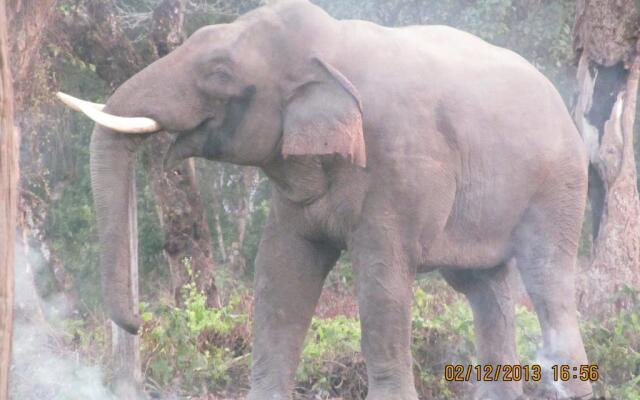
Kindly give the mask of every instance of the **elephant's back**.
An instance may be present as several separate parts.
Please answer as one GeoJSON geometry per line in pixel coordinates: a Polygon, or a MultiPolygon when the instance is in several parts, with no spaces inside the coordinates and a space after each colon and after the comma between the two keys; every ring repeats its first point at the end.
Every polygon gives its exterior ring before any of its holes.
{"type": "Polygon", "coordinates": [[[412,152],[417,156],[430,151],[440,141],[432,135],[443,135],[447,143],[483,149],[488,147],[507,156],[512,153],[529,153],[529,161],[547,163],[550,159],[572,153],[577,158],[581,158],[581,140],[561,97],[548,79],[526,60],[512,51],[492,45],[474,35],[446,26],[413,26],[401,28],[387,28],[363,21],[345,21],[349,36],[344,36],[343,49],[336,61],[362,95],[365,125],[370,128],[365,134],[372,145],[381,144],[379,151],[412,152]]]}
{"type": "MultiPolygon", "coordinates": [[[[489,265],[500,257],[519,218],[551,174],[566,173],[567,179],[584,180],[585,163],[584,147],[561,97],[551,83],[527,61],[515,53],[492,45],[470,34],[443,26],[420,26],[397,29],[372,26],[366,34],[360,33],[362,48],[350,53],[362,62],[345,66],[348,76],[362,94],[368,161],[373,173],[380,182],[391,182],[385,187],[394,192],[394,200],[413,196],[408,188],[433,188],[443,185],[437,179],[450,179],[453,190],[450,215],[442,217],[447,221],[442,243],[443,255],[452,247],[447,244],[453,238],[461,243],[494,243],[481,248],[499,249],[495,254],[478,256],[477,263],[489,265]]],[[[432,253],[434,263],[475,263],[458,258],[449,261],[432,253]]],[[[421,193],[428,199],[431,193],[421,193]]]]}

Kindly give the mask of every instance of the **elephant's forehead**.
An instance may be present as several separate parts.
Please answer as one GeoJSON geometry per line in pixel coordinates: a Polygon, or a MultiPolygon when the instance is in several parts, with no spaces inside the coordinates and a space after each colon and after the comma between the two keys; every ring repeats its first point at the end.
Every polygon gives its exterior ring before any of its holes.
{"type": "Polygon", "coordinates": [[[224,24],[208,26],[199,29],[193,33],[186,43],[194,45],[203,45],[219,43],[221,44],[226,43],[232,43],[236,41],[241,34],[242,29],[240,25],[236,23],[232,23],[230,24],[224,24]]]}
{"type": "Polygon", "coordinates": [[[196,42],[205,43],[214,41],[217,42],[221,41],[233,45],[238,44],[243,39],[250,39],[257,36],[269,36],[281,31],[283,27],[282,22],[278,15],[268,8],[261,7],[239,17],[234,21],[230,23],[205,26],[195,32],[190,39],[196,42]]]}

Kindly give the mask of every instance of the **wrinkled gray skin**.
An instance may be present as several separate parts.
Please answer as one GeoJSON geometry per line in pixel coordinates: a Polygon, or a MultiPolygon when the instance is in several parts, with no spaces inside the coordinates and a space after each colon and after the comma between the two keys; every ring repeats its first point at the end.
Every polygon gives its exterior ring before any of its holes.
{"type": "MultiPolygon", "coordinates": [[[[538,314],[544,337],[543,356],[549,364],[567,363],[573,366],[588,363],[577,323],[574,289],[575,260],[585,201],[587,162],[583,145],[560,96],[546,78],[520,56],[460,31],[445,26],[420,26],[392,29],[361,21],[338,21],[305,0],[292,0],[257,9],[229,24],[201,28],[175,51],[144,69],[121,86],[109,100],[106,111],[116,115],[154,118],[166,130],[180,134],[167,157],[168,165],[192,156],[259,167],[271,178],[273,189],[272,207],[261,241],[255,267],[255,312],[251,399],[289,399],[302,344],[326,276],[342,250],[349,249],[355,271],[362,330],[362,349],[367,365],[370,400],[416,400],[410,346],[412,283],[417,272],[440,270],[450,284],[469,298],[474,316],[479,364],[516,364],[512,301],[507,278],[507,261],[514,259],[538,314]]],[[[104,291],[113,320],[134,333],[140,322],[131,312],[128,284],[132,154],[143,139],[97,127],[91,145],[92,182],[99,221],[104,291]]],[[[520,382],[479,383],[476,398],[512,400],[523,393],[520,382]]],[[[560,397],[591,393],[589,383],[571,382],[556,386],[560,397]]]]}

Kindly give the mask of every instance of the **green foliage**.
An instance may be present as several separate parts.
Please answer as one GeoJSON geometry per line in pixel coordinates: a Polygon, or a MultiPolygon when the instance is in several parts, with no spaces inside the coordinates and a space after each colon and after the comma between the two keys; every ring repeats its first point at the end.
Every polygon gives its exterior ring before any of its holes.
{"type": "Polygon", "coordinates": [[[445,364],[471,364],[474,356],[474,341],[473,324],[470,309],[459,295],[445,300],[442,295],[446,293],[440,281],[427,281],[427,286],[419,287],[414,290],[414,304],[412,312],[412,350],[415,358],[414,369],[417,387],[420,392],[425,392],[427,398],[453,399],[461,393],[461,388],[452,385],[444,380],[443,373],[445,364]],[[446,300],[452,300],[449,304],[446,300]]]}
{"type": "MultiPolygon", "coordinates": [[[[442,376],[444,364],[476,364],[473,341],[473,332],[470,325],[472,320],[469,308],[461,298],[447,301],[448,305],[441,303],[443,291],[438,292],[439,297],[435,298],[419,288],[415,290],[416,298],[413,313],[413,350],[416,363],[416,382],[422,392],[431,394],[426,398],[456,399],[461,397],[462,387],[453,383],[445,382],[442,376]]],[[[619,303],[628,305],[618,314],[605,319],[585,319],[582,325],[582,332],[590,363],[599,366],[600,378],[594,385],[595,396],[603,396],[608,399],[640,399],[640,306],[640,296],[637,290],[626,288],[619,296],[619,303]]],[[[523,307],[516,307],[516,342],[521,364],[531,364],[536,362],[537,355],[542,345],[541,331],[535,313],[523,307]]],[[[534,386],[529,383],[526,387],[534,386]]]]}
{"type": "Polygon", "coordinates": [[[142,163],[139,160],[136,172],[138,219],[139,253],[139,273],[141,277],[140,282],[142,293],[154,293],[154,288],[157,284],[158,279],[165,281],[170,278],[167,263],[163,253],[164,241],[164,237],[155,203],[154,195],[151,188],[148,175],[145,169],[140,167],[142,163]]]}
{"type": "Polygon", "coordinates": [[[96,320],[66,319],[62,321],[62,328],[67,334],[68,338],[72,338],[79,353],[86,355],[87,358],[92,358],[96,361],[106,361],[109,347],[107,331],[104,329],[105,323],[98,326],[92,325],[96,320]],[[99,349],[101,351],[95,351],[99,349]]]}
{"type": "Polygon", "coordinates": [[[516,348],[522,364],[530,364],[535,363],[537,354],[541,347],[542,343],[542,336],[541,331],[536,314],[533,312],[521,306],[516,306],[515,326],[516,332],[516,348]]]}
{"type": "Polygon", "coordinates": [[[357,354],[360,348],[360,325],[358,320],[342,316],[337,316],[331,319],[323,319],[313,318],[310,329],[305,342],[302,357],[301,365],[298,371],[298,380],[302,381],[313,382],[312,388],[317,388],[328,383],[322,376],[322,371],[326,369],[325,363],[345,357],[352,358],[357,354]]]}
{"type": "MultiPolygon", "coordinates": [[[[417,362],[420,366],[427,365],[433,368],[427,372],[439,378],[445,363],[467,363],[472,360],[474,351],[474,340],[473,323],[470,309],[461,297],[456,296],[451,303],[441,301],[441,292],[427,293],[419,287],[414,290],[415,295],[412,319],[413,350],[425,358],[417,362]],[[438,348],[440,352],[434,352],[433,345],[447,342],[446,346],[438,348]]],[[[425,371],[421,371],[423,376],[425,371]]]]}
{"type": "MultiPolygon", "coordinates": [[[[88,305],[95,306],[100,299],[95,294],[99,292],[98,245],[94,210],[93,210],[87,162],[82,166],[82,172],[77,180],[72,181],[62,192],[60,199],[51,205],[45,225],[51,252],[64,266],[65,272],[73,277],[75,288],[88,305]]],[[[41,294],[49,291],[43,291],[41,285],[48,280],[37,279],[41,294]]],[[[81,138],[80,142],[88,147],[87,138],[81,138]]]]}
{"type": "Polygon", "coordinates": [[[617,315],[611,316],[603,321],[599,320],[586,320],[581,326],[590,363],[598,365],[600,378],[594,385],[594,391],[597,395],[615,399],[640,399],[640,292],[627,287],[619,294],[617,302],[629,305],[617,315]]]}
{"type": "Polygon", "coordinates": [[[142,350],[145,355],[148,377],[162,387],[173,384],[178,384],[181,391],[193,392],[194,388],[205,393],[210,389],[228,385],[233,378],[232,369],[238,365],[247,366],[246,338],[248,319],[247,310],[242,308],[244,303],[239,295],[232,295],[228,303],[219,309],[207,307],[205,295],[197,289],[193,279],[182,288],[184,306],[178,307],[166,304],[157,307],[151,312],[145,304],[140,312],[145,323],[142,335],[142,350]]]}
{"type": "MultiPolygon", "coordinates": [[[[227,304],[218,309],[207,307],[205,297],[191,281],[182,288],[183,306],[141,304],[141,314],[144,324],[141,336],[141,348],[147,386],[161,394],[176,394],[187,397],[210,393],[241,393],[248,388],[250,357],[251,296],[248,289],[241,287],[226,295],[227,304]]],[[[472,385],[445,381],[443,375],[445,364],[476,364],[472,315],[466,300],[446,286],[440,278],[429,278],[414,287],[415,300],[412,311],[412,347],[416,385],[421,397],[448,400],[465,398],[472,389],[472,385]]],[[[338,315],[332,318],[314,318],[304,343],[301,361],[297,374],[297,388],[300,398],[322,398],[341,397],[346,399],[363,400],[366,394],[366,371],[360,351],[360,324],[357,318],[338,315]]],[[[627,289],[620,294],[619,301],[629,305],[626,309],[603,320],[585,320],[581,326],[590,363],[599,365],[600,378],[594,385],[595,395],[613,399],[640,399],[640,351],[640,303],[638,291],[627,289]]],[[[94,360],[102,362],[108,358],[108,338],[103,324],[91,324],[78,320],[68,320],[63,327],[81,354],[91,354],[94,360]]],[[[515,324],[517,348],[521,364],[535,363],[542,341],[536,315],[523,307],[517,307],[515,324]]],[[[527,383],[524,388],[531,390],[534,384],[527,383]]]]}

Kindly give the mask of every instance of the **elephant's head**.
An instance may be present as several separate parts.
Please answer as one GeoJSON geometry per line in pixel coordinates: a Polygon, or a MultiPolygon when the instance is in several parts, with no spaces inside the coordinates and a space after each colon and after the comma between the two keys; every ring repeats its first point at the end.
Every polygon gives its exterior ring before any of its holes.
{"type": "Polygon", "coordinates": [[[246,165],[262,166],[278,158],[311,154],[340,154],[359,165],[365,165],[361,107],[356,89],[328,58],[338,41],[339,23],[305,0],[286,1],[258,9],[229,24],[206,27],[199,30],[174,51],[136,74],[115,91],[105,107],[61,95],[62,100],[73,108],[84,112],[98,123],[93,133],[91,147],[91,175],[100,238],[103,296],[113,320],[127,331],[136,332],[140,323],[133,309],[129,276],[131,261],[135,254],[135,192],[133,188],[133,155],[141,140],[162,129],[178,135],[165,160],[165,164],[171,165],[185,158],[194,156],[246,165]]]}

